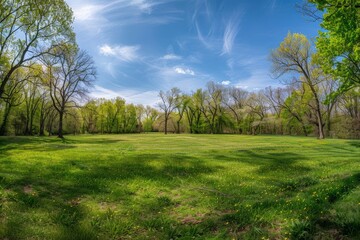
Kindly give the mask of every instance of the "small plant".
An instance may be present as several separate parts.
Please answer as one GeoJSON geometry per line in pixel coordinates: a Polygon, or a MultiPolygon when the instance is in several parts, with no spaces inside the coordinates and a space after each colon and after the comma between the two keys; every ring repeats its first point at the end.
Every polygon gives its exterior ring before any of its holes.
{"type": "Polygon", "coordinates": [[[293,220],[289,227],[289,231],[291,238],[292,239],[301,240],[305,240],[312,239],[313,227],[313,226],[310,221],[304,220],[293,220]]]}

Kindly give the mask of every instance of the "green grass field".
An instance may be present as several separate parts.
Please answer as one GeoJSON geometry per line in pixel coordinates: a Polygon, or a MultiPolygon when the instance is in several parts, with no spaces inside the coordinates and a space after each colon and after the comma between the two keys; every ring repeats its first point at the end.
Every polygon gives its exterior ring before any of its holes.
{"type": "Polygon", "coordinates": [[[276,136],[199,135],[134,134],[133,135],[68,136],[64,141],[51,137],[0,137],[0,239],[291,239],[360,239],[360,141],[330,139],[321,141],[312,138],[276,136]]]}

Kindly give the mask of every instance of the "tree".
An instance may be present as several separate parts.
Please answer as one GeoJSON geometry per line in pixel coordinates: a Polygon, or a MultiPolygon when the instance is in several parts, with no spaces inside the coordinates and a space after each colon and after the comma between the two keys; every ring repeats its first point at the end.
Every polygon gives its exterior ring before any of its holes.
{"type": "Polygon", "coordinates": [[[137,124],[137,132],[140,133],[144,130],[142,121],[143,121],[145,113],[145,109],[143,105],[141,104],[137,104],[139,105],[136,105],[137,124]]]}
{"type": "Polygon", "coordinates": [[[86,133],[95,133],[96,131],[96,124],[98,116],[98,106],[96,100],[93,99],[89,101],[81,108],[81,112],[83,120],[83,132],[86,133]]]}
{"type": "Polygon", "coordinates": [[[12,76],[7,83],[4,90],[4,94],[2,99],[5,103],[5,107],[2,122],[0,126],[0,135],[5,135],[7,131],[7,126],[10,114],[12,108],[20,105],[23,101],[23,97],[21,93],[22,89],[22,88],[26,82],[30,77],[30,75],[23,69],[17,69],[17,70],[12,76]]]}
{"type": "Polygon", "coordinates": [[[223,90],[222,86],[213,82],[209,82],[207,85],[207,90],[206,92],[204,104],[201,109],[202,109],[203,116],[205,117],[206,121],[209,125],[211,134],[212,133],[219,133],[221,132],[222,124],[223,110],[222,106],[223,100],[223,90]]]}
{"type": "Polygon", "coordinates": [[[186,109],[189,102],[189,100],[188,96],[183,94],[184,95],[181,95],[177,98],[176,103],[175,110],[176,108],[178,117],[176,122],[177,128],[177,133],[180,134],[180,124],[182,120],[186,109]]]}
{"type": "Polygon", "coordinates": [[[340,88],[340,92],[346,91],[356,86],[360,86],[360,4],[359,0],[308,0],[315,5],[317,9],[323,12],[321,27],[325,30],[320,32],[316,42],[316,46],[321,57],[320,63],[325,72],[331,74],[341,80],[342,84],[340,88]]]}
{"type": "Polygon", "coordinates": [[[48,79],[47,84],[53,105],[57,112],[59,117],[58,133],[58,137],[63,138],[63,118],[68,108],[76,106],[76,103],[85,97],[89,87],[91,86],[96,77],[96,72],[93,60],[85,51],[80,50],[75,46],[65,44],[55,49],[54,56],[49,58],[45,58],[44,62],[47,68],[48,79]]]}
{"type": "Polygon", "coordinates": [[[177,88],[172,88],[172,89],[166,92],[160,91],[159,94],[160,99],[161,97],[161,101],[162,102],[158,103],[158,107],[164,111],[164,123],[165,125],[164,130],[165,134],[167,134],[168,128],[168,123],[170,116],[170,115],[174,110],[176,107],[177,100],[180,94],[180,90],[177,88]]]}
{"type": "Polygon", "coordinates": [[[261,91],[257,93],[251,93],[248,98],[246,102],[246,105],[248,109],[248,113],[252,116],[253,121],[251,130],[252,134],[256,134],[258,131],[261,135],[261,126],[267,114],[268,108],[269,110],[268,103],[268,102],[263,92],[261,91]]]}
{"type": "Polygon", "coordinates": [[[152,106],[147,105],[144,111],[145,117],[143,125],[144,127],[144,131],[149,132],[153,131],[153,125],[157,118],[158,118],[159,114],[158,110],[155,110],[157,109],[150,107],[152,106]]]}
{"type": "Polygon", "coordinates": [[[232,87],[224,89],[223,99],[223,103],[225,104],[232,114],[234,119],[235,119],[235,127],[237,131],[237,132],[241,134],[243,130],[241,126],[241,122],[244,116],[244,109],[249,93],[246,91],[242,89],[234,87],[232,87]]]}
{"type": "Polygon", "coordinates": [[[75,37],[71,26],[73,20],[72,11],[64,0],[0,0],[0,66],[6,62],[8,67],[0,70],[0,98],[3,97],[7,83],[18,68],[30,65],[32,61],[48,52],[48,50],[61,41],[74,41],[75,37]]]}
{"type": "Polygon", "coordinates": [[[40,136],[44,136],[45,134],[45,127],[46,121],[50,119],[51,116],[53,116],[54,109],[49,95],[48,92],[45,87],[42,86],[40,90],[41,93],[40,98],[40,105],[39,110],[40,108],[39,125],[39,134],[40,136]]]}
{"type": "Polygon", "coordinates": [[[25,135],[32,135],[33,133],[33,128],[34,118],[39,106],[41,99],[42,99],[40,95],[41,95],[40,91],[41,85],[41,78],[42,70],[40,65],[35,65],[30,69],[28,69],[29,73],[31,76],[27,82],[25,84],[23,90],[23,94],[25,103],[26,115],[25,131],[25,135]]]}
{"type": "Polygon", "coordinates": [[[295,34],[289,33],[282,43],[281,43],[279,48],[271,52],[272,67],[273,67],[272,71],[275,77],[279,77],[287,73],[294,73],[300,75],[299,79],[302,83],[306,84],[313,97],[314,104],[312,106],[316,116],[318,132],[318,138],[321,139],[325,138],[324,131],[324,125],[317,85],[324,80],[322,72],[318,65],[317,65],[312,62],[313,52],[310,43],[304,35],[295,33],[295,34]]]}

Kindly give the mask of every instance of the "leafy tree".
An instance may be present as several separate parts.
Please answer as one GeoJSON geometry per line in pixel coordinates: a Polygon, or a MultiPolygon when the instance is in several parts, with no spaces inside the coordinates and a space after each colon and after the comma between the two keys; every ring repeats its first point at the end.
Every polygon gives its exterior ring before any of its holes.
{"type": "Polygon", "coordinates": [[[159,113],[157,109],[150,107],[152,106],[147,105],[144,111],[145,117],[143,125],[145,133],[146,132],[150,132],[154,130],[153,127],[154,122],[155,122],[159,115],[159,113]]]}
{"type": "Polygon", "coordinates": [[[244,109],[249,93],[246,91],[242,89],[234,87],[229,87],[231,88],[226,88],[224,89],[223,98],[223,102],[230,111],[235,121],[235,125],[237,132],[241,134],[244,131],[241,127],[241,123],[243,119],[245,114],[244,109]]]}
{"type": "Polygon", "coordinates": [[[176,101],[176,106],[175,108],[177,112],[178,117],[176,121],[177,130],[176,128],[178,134],[180,134],[180,125],[185,113],[185,111],[190,100],[189,99],[187,95],[183,94],[178,97],[176,101]]]}
{"type": "Polygon", "coordinates": [[[12,76],[7,82],[5,86],[4,93],[2,100],[5,102],[5,106],[4,111],[2,122],[0,126],[0,135],[5,135],[7,131],[7,126],[11,110],[15,107],[20,105],[23,101],[24,99],[22,94],[21,93],[22,88],[26,82],[30,77],[30,76],[27,71],[24,70],[19,68],[12,76]]]}
{"type": "Polygon", "coordinates": [[[98,108],[96,100],[93,99],[89,101],[81,108],[81,113],[83,121],[83,132],[88,133],[95,133],[96,131],[96,124],[98,116],[98,108]]]}
{"type": "Polygon", "coordinates": [[[25,135],[32,135],[33,133],[34,118],[38,109],[40,103],[42,98],[41,97],[41,83],[42,67],[39,65],[34,65],[33,67],[28,69],[30,76],[29,81],[25,82],[25,84],[22,90],[24,98],[26,114],[25,117],[26,117],[25,128],[25,135]]]}
{"type": "Polygon", "coordinates": [[[136,104],[136,109],[137,125],[137,132],[140,133],[143,131],[143,123],[142,123],[144,118],[145,112],[145,108],[142,104],[138,104],[137,106],[136,104]]]}
{"type": "Polygon", "coordinates": [[[318,138],[321,139],[325,138],[324,131],[324,124],[320,100],[317,85],[324,80],[322,71],[319,66],[312,61],[314,52],[311,47],[310,43],[304,35],[295,33],[295,34],[289,33],[282,43],[280,44],[279,48],[271,52],[272,68],[273,66],[272,72],[276,78],[288,73],[294,73],[300,75],[299,79],[302,83],[307,85],[312,95],[314,104],[312,106],[316,116],[318,131],[318,138]]]}
{"type": "Polygon", "coordinates": [[[317,9],[323,12],[322,21],[321,25],[324,31],[320,31],[316,44],[321,60],[319,62],[325,71],[332,74],[341,80],[342,84],[339,91],[345,91],[356,86],[360,86],[360,4],[359,0],[308,0],[317,7],[317,9]]]}
{"type": "Polygon", "coordinates": [[[204,124],[203,125],[202,109],[204,105],[206,93],[202,89],[198,89],[195,93],[192,94],[192,96],[189,96],[189,100],[185,109],[186,114],[190,130],[190,133],[199,133],[203,132],[204,124]]]}
{"type": "Polygon", "coordinates": [[[16,70],[22,67],[30,65],[32,61],[48,52],[50,48],[61,42],[74,41],[75,37],[71,26],[73,19],[72,11],[64,0],[0,0],[0,66],[7,62],[7,68],[1,67],[0,82],[0,98],[3,97],[7,83],[16,70]]]}
{"type": "Polygon", "coordinates": [[[213,82],[209,82],[207,85],[207,90],[205,93],[204,101],[201,109],[204,117],[210,128],[210,133],[220,133],[221,131],[223,120],[222,122],[224,112],[223,109],[222,105],[223,101],[223,90],[222,86],[213,82]]]}
{"type": "Polygon", "coordinates": [[[161,101],[162,102],[158,103],[159,108],[163,110],[164,112],[164,127],[165,125],[164,131],[166,135],[168,131],[168,123],[171,114],[174,110],[176,108],[177,100],[180,94],[180,89],[176,88],[172,88],[172,89],[166,92],[160,91],[159,94],[160,99],[161,97],[161,101]]]}

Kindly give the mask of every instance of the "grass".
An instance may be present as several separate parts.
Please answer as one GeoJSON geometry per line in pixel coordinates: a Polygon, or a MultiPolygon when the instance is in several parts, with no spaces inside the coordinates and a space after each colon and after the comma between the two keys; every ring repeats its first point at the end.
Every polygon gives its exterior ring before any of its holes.
{"type": "Polygon", "coordinates": [[[140,134],[128,135],[69,136],[64,140],[46,137],[0,137],[0,239],[360,239],[360,141],[328,139],[321,141],[311,138],[274,136],[203,135],[179,135],[140,134]]]}

